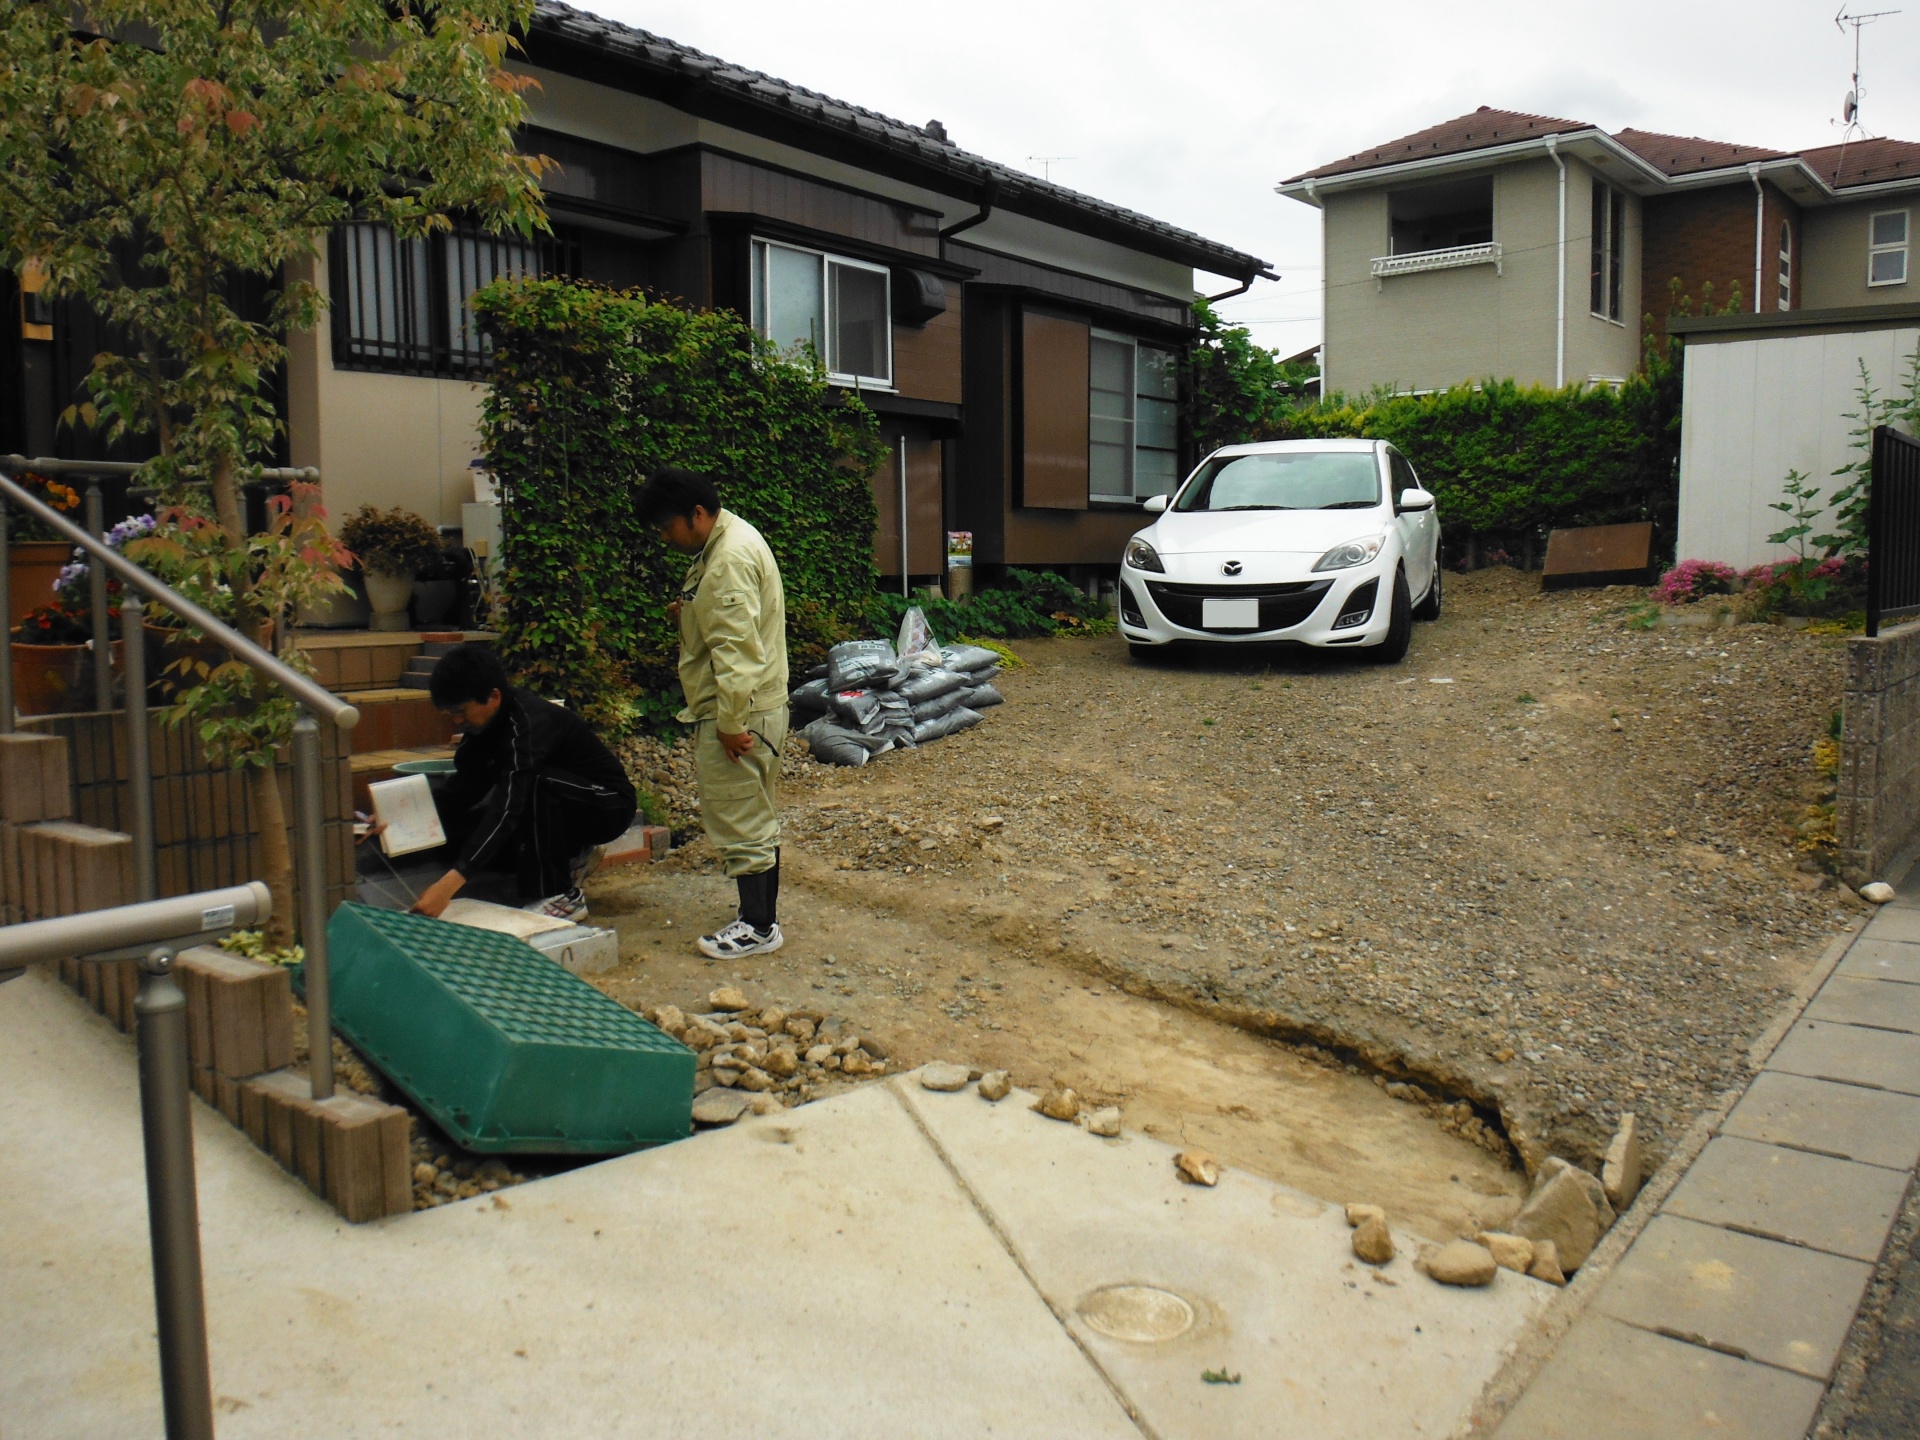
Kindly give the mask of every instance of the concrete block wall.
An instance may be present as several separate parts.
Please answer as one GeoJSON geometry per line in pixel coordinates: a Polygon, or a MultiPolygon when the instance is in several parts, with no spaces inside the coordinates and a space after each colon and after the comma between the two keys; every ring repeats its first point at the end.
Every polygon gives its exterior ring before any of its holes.
{"type": "Polygon", "coordinates": [[[1857,637],[1849,641],[1835,824],[1839,865],[1843,878],[1855,886],[1883,877],[1888,867],[1920,841],[1920,622],[1893,628],[1874,638],[1857,637]]]}

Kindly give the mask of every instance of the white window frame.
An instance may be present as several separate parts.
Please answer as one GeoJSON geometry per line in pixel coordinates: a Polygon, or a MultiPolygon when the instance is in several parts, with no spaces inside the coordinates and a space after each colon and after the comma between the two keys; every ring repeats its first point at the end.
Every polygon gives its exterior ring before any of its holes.
{"type": "Polygon", "coordinates": [[[1911,269],[1912,214],[1908,209],[1872,212],[1868,218],[1867,285],[1871,288],[1905,284],[1909,278],[1911,269]],[[1876,245],[1873,241],[1875,221],[1891,215],[1901,215],[1903,224],[1903,237],[1899,242],[1876,245]],[[1875,279],[1873,275],[1873,261],[1879,254],[1899,253],[1902,259],[1901,272],[1897,279],[1875,279]]]}
{"type": "MultiPolygon", "coordinates": [[[[820,264],[822,309],[821,328],[824,352],[818,357],[830,383],[868,390],[893,391],[893,342],[891,314],[891,270],[885,265],[758,235],[752,237],[750,249],[750,312],[772,314],[768,294],[771,250],[776,247],[790,252],[814,256],[820,264]],[[835,368],[839,317],[834,312],[832,269],[836,266],[880,274],[885,285],[885,375],[866,375],[835,368]]],[[[769,337],[766,324],[755,325],[764,338],[769,337]]]]}
{"type": "Polygon", "coordinates": [[[1791,221],[1783,218],[1781,222],[1777,275],[1777,310],[1784,312],[1792,310],[1793,232],[1791,221]]]}
{"type": "MultiPolygon", "coordinates": [[[[1091,480],[1091,439],[1089,443],[1089,503],[1100,505],[1140,505],[1138,455],[1143,448],[1160,450],[1164,447],[1142,447],[1139,438],[1139,351],[1142,345],[1155,350],[1172,351],[1173,347],[1117,332],[1094,328],[1089,331],[1090,341],[1099,340],[1127,346],[1130,357],[1128,371],[1132,388],[1128,396],[1129,406],[1126,420],[1129,437],[1127,448],[1127,479],[1130,493],[1120,494],[1093,491],[1091,480]]],[[[1178,490],[1180,481],[1177,436],[1176,445],[1171,452],[1175,457],[1175,473],[1172,493],[1178,490]]],[[[1092,386],[1089,382],[1088,400],[1091,411],[1092,386]]]]}
{"type": "Polygon", "coordinates": [[[1625,328],[1626,321],[1626,258],[1624,252],[1627,244],[1626,193],[1596,176],[1590,209],[1600,209],[1603,233],[1593,235],[1591,217],[1589,223],[1589,304],[1591,317],[1625,328]],[[1593,260],[1597,254],[1601,268],[1601,309],[1592,305],[1593,260]]]}

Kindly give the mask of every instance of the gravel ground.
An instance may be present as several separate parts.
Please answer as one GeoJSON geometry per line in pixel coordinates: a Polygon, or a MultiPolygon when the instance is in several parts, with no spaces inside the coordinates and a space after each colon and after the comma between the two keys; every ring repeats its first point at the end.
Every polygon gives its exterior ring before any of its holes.
{"type": "MultiPolygon", "coordinates": [[[[1655,1163],[1704,1101],[1743,1075],[1746,1049],[1832,934],[1862,913],[1851,893],[1805,868],[1793,830],[1823,786],[1811,755],[1840,699],[1844,641],[1774,627],[1633,630],[1625,621],[1643,594],[1626,590],[1540,594],[1536,577],[1499,569],[1450,578],[1445,617],[1418,629],[1406,663],[1385,669],[1337,656],[1267,652],[1132,662],[1118,639],[1020,642],[1028,666],[1001,677],[1009,702],[971,732],[849,772],[798,760],[789,767],[787,865],[798,878],[842,887],[865,908],[961,920],[1008,957],[1044,959],[1463,1099],[1503,1128],[1531,1169],[1548,1152],[1592,1164],[1622,1111],[1637,1112],[1655,1163]]],[[[683,758],[654,757],[639,766],[678,808],[689,804],[683,758]]],[[[847,946],[858,945],[858,909],[847,919],[847,946]]]]}

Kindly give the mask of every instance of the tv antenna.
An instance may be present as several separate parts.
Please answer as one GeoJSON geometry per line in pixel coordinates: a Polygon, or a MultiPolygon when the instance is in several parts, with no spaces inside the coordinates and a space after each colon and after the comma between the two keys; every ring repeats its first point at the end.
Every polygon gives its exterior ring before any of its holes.
{"type": "Polygon", "coordinates": [[[1028,162],[1041,164],[1043,169],[1043,179],[1049,181],[1051,164],[1071,161],[1078,158],[1070,155],[1031,155],[1026,157],[1028,162]]]}
{"type": "Polygon", "coordinates": [[[1844,34],[1848,27],[1852,27],[1854,43],[1854,62],[1850,88],[1844,98],[1841,117],[1838,123],[1844,126],[1843,143],[1857,130],[1864,138],[1868,133],[1859,119],[1860,107],[1866,93],[1860,82],[1861,58],[1861,31],[1865,26],[1887,16],[1903,13],[1899,9],[1850,15],[1844,4],[1835,17],[1836,27],[1844,34]]]}

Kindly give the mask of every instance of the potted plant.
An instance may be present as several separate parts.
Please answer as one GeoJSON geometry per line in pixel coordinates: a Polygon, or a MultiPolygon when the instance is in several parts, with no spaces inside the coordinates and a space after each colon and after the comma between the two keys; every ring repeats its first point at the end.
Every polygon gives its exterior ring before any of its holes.
{"type": "Polygon", "coordinates": [[[455,553],[441,547],[416,573],[413,598],[413,612],[416,625],[423,630],[433,628],[443,623],[455,604],[461,572],[455,553]]]}
{"type": "Polygon", "coordinates": [[[368,599],[373,612],[371,626],[372,630],[395,631],[408,629],[408,606],[413,590],[415,573],[438,555],[442,546],[437,531],[423,518],[402,506],[387,510],[362,505],[342,526],[340,540],[358,559],[364,573],[368,599]]]}
{"type": "Polygon", "coordinates": [[[11,632],[11,659],[15,707],[23,715],[70,713],[92,708],[91,629],[84,619],[57,603],[32,609],[11,632]]]}
{"type": "MultiPolygon", "coordinates": [[[[31,612],[46,607],[56,578],[67,563],[70,546],[39,519],[10,506],[8,530],[9,587],[7,622],[10,626],[23,622],[31,612]]],[[[51,508],[69,518],[76,518],[83,499],[74,487],[28,472],[19,476],[22,486],[51,508]]]]}

